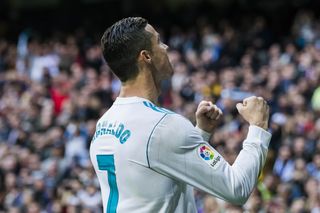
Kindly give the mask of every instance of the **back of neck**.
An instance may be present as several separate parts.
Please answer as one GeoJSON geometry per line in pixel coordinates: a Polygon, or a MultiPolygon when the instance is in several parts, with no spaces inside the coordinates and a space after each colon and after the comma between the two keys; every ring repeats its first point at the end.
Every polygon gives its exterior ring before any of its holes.
{"type": "Polygon", "coordinates": [[[121,90],[120,91],[119,97],[130,97],[135,96],[147,99],[153,102],[153,103],[157,103],[160,92],[155,83],[153,77],[147,74],[140,73],[135,79],[126,81],[127,82],[122,82],[121,90]]]}

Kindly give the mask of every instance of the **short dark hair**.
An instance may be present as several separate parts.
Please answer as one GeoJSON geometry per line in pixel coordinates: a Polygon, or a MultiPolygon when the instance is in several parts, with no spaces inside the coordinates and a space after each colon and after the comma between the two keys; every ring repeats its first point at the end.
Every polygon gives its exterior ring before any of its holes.
{"type": "Polygon", "coordinates": [[[136,77],[138,73],[137,59],[140,52],[143,49],[151,51],[151,33],[147,32],[145,29],[148,23],[146,19],[139,17],[128,17],[130,18],[125,18],[117,22],[107,29],[104,33],[101,39],[101,44],[103,56],[109,66],[117,77],[123,82],[136,77]]]}

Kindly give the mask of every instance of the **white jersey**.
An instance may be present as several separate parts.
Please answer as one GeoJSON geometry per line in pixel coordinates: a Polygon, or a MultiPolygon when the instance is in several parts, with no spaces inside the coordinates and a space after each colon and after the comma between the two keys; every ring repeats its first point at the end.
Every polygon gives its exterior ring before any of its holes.
{"type": "Polygon", "coordinates": [[[202,134],[185,118],[168,110],[156,106],[146,99],[136,97],[124,98],[118,97],[111,108],[98,120],[96,132],[90,146],[90,156],[100,183],[103,202],[104,212],[115,213],[174,212],[182,213],[197,212],[193,194],[194,187],[220,198],[233,203],[242,204],[246,201],[255,185],[258,176],[264,164],[266,157],[271,134],[257,126],[250,126],[247,138],[243,144],[243,148],[232,166],[227,163],[219,153],[206,142],[208,135],[202,134]]]}

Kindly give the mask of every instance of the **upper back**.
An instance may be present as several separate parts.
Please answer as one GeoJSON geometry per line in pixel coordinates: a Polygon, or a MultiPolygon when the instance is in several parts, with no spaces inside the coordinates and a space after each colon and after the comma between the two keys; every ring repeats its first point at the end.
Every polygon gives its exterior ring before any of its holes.
{"type": "Polygon", "coordinates": [[[147,152],[149,140],[154,129],[160,121],[164,118],[166,114],[173,112],[156,106],[146,99],[135,97],[130,98],[117,98],[113,105],[100,119],[97,124],[96,132],[90,146],[90,157],[99,178],[100,184],[104,194],[104,188],[108,188],[108,182],[103,182],[103,172],[99,166],[99,160],[97,156],[111,156],[113,159],[113,164],[115,171],[116,178],[119,195],[122,201],[128,199],[134,195],[135,199],[149,199],[163,197],[171,188],[170,179],[153,171],[149,167],[147,152]],[[151,190],[140,190],[145,187],[149,187],[151,190]],[[155,181],[159,189],[153,188],[155,181]]]}

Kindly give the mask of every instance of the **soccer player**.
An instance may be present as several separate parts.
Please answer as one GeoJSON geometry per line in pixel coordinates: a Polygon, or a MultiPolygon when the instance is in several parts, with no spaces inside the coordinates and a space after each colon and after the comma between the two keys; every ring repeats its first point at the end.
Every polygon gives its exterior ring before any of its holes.
{"type": "Polygon", "coordinates": [[[174,212],[184,213],[197,212],[193,195],[193,187],[235,204],[244,204],[248,198],[257,180],[259,174],[265,162],[271,134],[267,132],[269,112],[268,106],[262,98],[251,97],[236,105],[240,114],[250,124],[247,137],[243,144],[243,148],[232,166],[228,164],[220,154],[209,145],[208,141],[217,121],[221,116],[221,110],[210,102],[202,101],[199,105],[196,113],[197,127],[193,126],[190,121],[179,115],[157,105],[161,81],[170,77],[173,71],[167,55],[167,46],[162,43],[156,30],[142,18],[137,17],[121,19],[106,30],[101,40],[103,55],[109,66],[122,82],[120,94],[112,106],[98,121],[95,134],[90,146],[90,156],[100,183],[103,201],[104,212],[112,213],[117,212],[143,213],[174,212]]]}

